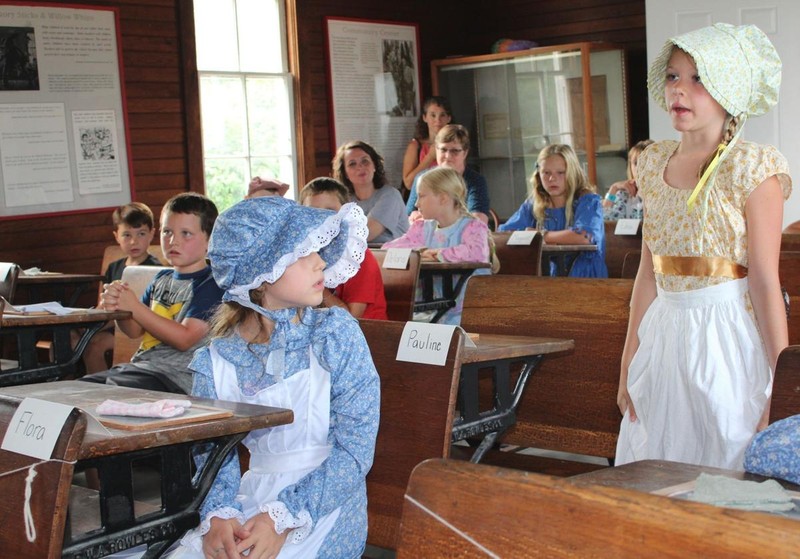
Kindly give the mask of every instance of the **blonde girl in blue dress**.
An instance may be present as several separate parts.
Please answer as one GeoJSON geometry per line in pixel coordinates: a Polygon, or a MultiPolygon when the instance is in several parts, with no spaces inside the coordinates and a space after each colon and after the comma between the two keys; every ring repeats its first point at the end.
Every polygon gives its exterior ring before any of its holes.
{"type": "Polygon", "coordinates": [[[337,212],[305,207],[280,197],[261,197],[242,201],[219,216],[210,240],[209,255],[215,280],[224,291],[223,303],[214,320],[210,345],[195,353],[193,395],[292,409],[295,421],[288,425],[251,432],[243,441],[250,452],[250,468],[242,477],[235,451],[226,459],[201,509],[201,526],[185,535],[173,557],[226,559],[301,558],[355,559],[362,556],[367,530],[365,478],[372,464],[379,414],[379,379],[357,321],[343,308],[316,308],[321,302],[324,287],[334,287],[356,274],[366,249],[367,219],[355,204],[347,204],[337,212]]]}
{"type": "Polygon", "coordinates": [[[786,159],[773,147],[743,141],[739,136],[747,118],[765,113],[777,103],[782,62],[767,37],[757,27],[717,24],[670,39],[649,69],[648,84],[652,97],[668,112],[681,141],[660,141],[648,147],[639,158],[638,182],[644,205],[642,258],[633,289],[628,333],[622,358],[618,405],[623,414],[616,456],[616,464],[646,459],[661,459],[741,470],[745,450],[756,431],[767,425],[772,376],[779,352],[787,345],[787,324],[778,276],[783,204],[792,189],[786,159]]]}

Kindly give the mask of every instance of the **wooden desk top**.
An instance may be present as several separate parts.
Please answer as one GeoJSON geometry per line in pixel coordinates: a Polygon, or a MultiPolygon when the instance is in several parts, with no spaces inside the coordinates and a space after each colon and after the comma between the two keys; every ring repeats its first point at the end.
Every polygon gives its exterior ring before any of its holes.
{"type": "Polygon", "coordinates": [[[461,270],[468,270],[487,269],[491,268],[491,264],[484,262],[445,262],[421,260],[421,270],[426,271],[438,271],[461,270]]]}
{"type": "Polygon", "coordinates": [[[95,323],[99,321],[123,320],[131,316],[130,311],[109,311],[98,309],[86,309],[86,312],[76,312],[65,315],[43,314],[16,315],[4,314],[0,318],[0,328],[36,327],[69,324],[78,326],[85,323],[95,323]]]}
{"type": "Polygon", "coordinates": [[[47,284],[82,283],[87,283],[104,280],[104,276],[100,274],[84,274],[50,273],[31,275],[20,274],[17,279],[18,285],[47,284]]]}
{"type": "Polygon", "coordinates": [[[78,407],[94,414],[95,405],[107,399],[123,400],[132,398],[183,399],[232,411],[234,415],[230,417],[137,431],[108,429],[109,433],[102,433],[90,422],[78,456],[79,460],[98,457],[245,432],[290,423],[294,420],[292,410],[218,400],[210,400],[189,396],[79,381],[58,381],[45,383],[0,388],[0,396],[21,400],[27,396],[78,407]]]}
{"type": "MultiPolygon", "coordinates": [[[[768,479],[762,476],[741,471],[730,470],[661,460],[645,460],[616,467],[612,467],[570,477],[569,480],[579,485],[598,485],[631,489],[650,493],[694,480],[702,473],[727,476],[735,479],[761,481],[768,479]]],[[[788,482],[777,480],[786,488],[797,491],[798,487],[788,482]]]]}
{"type": "Polygon", "coordinates": [[[510,359],[530,356],[572,351],[574,347],[574,340],[568,339],[553,338],[480,333],[477,338],[472,340],[476,345],[475,349],[466,345],[462,350],[462,363],[475,363],[499,359],[510,359]]]}
{"type": "Polygon", "coordinates": [[[597,252],[597,246],[593,244],[579,244],[575,245],[559,244],[554,244],[542,243],[542,252],[545,253],[570,252],[597,252]]]}

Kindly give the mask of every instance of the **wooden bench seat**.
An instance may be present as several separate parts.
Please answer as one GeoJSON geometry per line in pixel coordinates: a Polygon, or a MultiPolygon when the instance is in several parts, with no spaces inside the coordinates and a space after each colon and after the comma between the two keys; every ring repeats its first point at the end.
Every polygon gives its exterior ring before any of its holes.
{"type": "MultiPolygon", "coordinates": [[[[461,325],[467,332],[549,336],[575,340],[574,353],[545,361],[531,379],[517,411],[517,422],[504,436],[504,442],[514,445],[608,458],[614,457],[621,416],[616,403],[622,351],[626,334],[633,281],[626,279],[602,279],[513,276],[473,277],[467,286],[461,325]]],[[[494,453],[487,453],[484,463],[495,463],[494,453]]],[[[488,386],[480,392],[490,393],[488,386]]]]}
{"type": "MultiPolygon", "coordinates": [[[[86,430],[86,418],[79,410],[73,410],[64,424],[49,461],[0,449],[0,495],[0,544],[2,557],[29,559],[51,559],[60,558],[67,521],[67,511],[74,465],[86,430]],[[24,511],[27,480],[32,465],[36,474],[30,483],[30,511],[35,538],[32,542],[27,538],[24,511]]],[[[0,430],[4,435],[19,402],[15,399],[0,397],[0,430]]]]}
{"type": "Polygon", "coordinates": [[[429,460],[414,469],[406,494],[397,559],[425,559],[456,557],[464,559],[493,557],[596,558],[727,558],[748,559],[753,557],[794,558],[800,545],[800,529],[796,520],[772,514],[729,509],[626,489],[596,485],[580,485],[569,480],[450,460],[429,460]]]}
{"type": "Polygon", "coordinates": [[[781,352],[777,362],[773,384],[770,417],[770,423],[795,415],[800,414],[800,345],[790,345],[781,352]]]}
{"type": "Polygon", "coordinates": [[[385,549],[396,549],[404,493],[412,470],[420,462],[427,458],[448,457],[459,383],[464,332],[456,330],[451,340],[445,364],[440,366],[396,361],[399,342],[405,323],[361,319],[360,323],[381,381],[381,415],[373,465],[367,477],[368,514],[369,520],[368,543],[385,549]]]}

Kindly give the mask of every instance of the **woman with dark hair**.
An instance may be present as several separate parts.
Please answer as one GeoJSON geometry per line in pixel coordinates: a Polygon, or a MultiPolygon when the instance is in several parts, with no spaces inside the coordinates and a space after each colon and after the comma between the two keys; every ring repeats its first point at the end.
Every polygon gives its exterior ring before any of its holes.
{"type": "Polygon", "coordinates": [[[333,177],[347,186],[352,198],[367,216],[369,232],[368,241],[372,243],[383,243],[398,237],[408,231],[408,223],[404,204],[400,193],[391,186],[384,188],[386,181],[383,158],[368,144],[362,141],[351,141],[339,147],[332,161],[333,177]]]}
{"type": "Polygon", "coordinates": [[[410,191],[416,177],[420,172],[437,165],[435,145],[435,139],[438,131],[452,121],[452,114],[448,100],[441,96],[433,96],[425,100],[422,107],[422,111],[416,123],[414,138],[410,141],[405,152],[403,162],[403,184],[410,191]]]}

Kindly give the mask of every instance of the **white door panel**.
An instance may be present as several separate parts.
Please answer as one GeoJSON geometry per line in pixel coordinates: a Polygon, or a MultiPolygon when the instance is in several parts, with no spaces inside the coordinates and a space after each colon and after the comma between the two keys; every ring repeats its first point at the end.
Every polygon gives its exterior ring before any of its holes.
{"type": "MultiPolygon", "coordinates": [[[[737,24],[755,24],[767,34],[777,49],[783,62],[783,68],[780,103],[766,115],[748,120],[743,136],[748,140],[775,145],[787,158],[796,183],[800,180],[800,82],[800,35],[796,31],[800,21],[800,3],[796,0],[674,0],[667,2],[660,0],[646,0],[646,18],[648,63],[653,60],[669,37],[718,22],[737,24]]],[[[649,105],[650,138],[657,139],[677,138],[679,134],[672,128],[667,114],[651,100],[649,105]]],[[[794,193],[787,202],[784,211],[784,226],[800,219],[800,194],[794,193]]]]}

